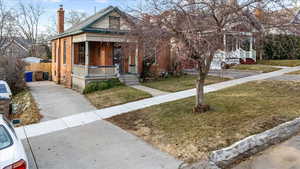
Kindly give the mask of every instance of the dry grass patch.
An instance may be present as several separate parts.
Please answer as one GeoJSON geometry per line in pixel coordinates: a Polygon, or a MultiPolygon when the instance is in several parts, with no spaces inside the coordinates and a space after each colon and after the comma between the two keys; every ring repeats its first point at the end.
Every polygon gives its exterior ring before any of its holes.
{"type": "MultiPolygon", "coordinates": [[[[164,79],[159,79],[142,83],[142,85],[152,88],[157,89],[162,91],[171,92],[175,92],[184,90],[191,89],[196,87],[196,81],[197,77],[192,75],[182,75],[184,76],[176,77],[172,76],[164,79]]],[[[225,78],[210,76],[208,76],[205,83],[207,85],[221,82],[226,81],[231,79],[225,78]]]]}
{"type": "Polygon", "coordinates": [[[288,73],[286,74],[293,75],[300,75],[300,71],[297,71],[288,73]]]}
{"type": "Polygon", "coordinates": [[[88,100],[97,108],[99,109],[103,108],[122,104],[147,98],[151,97],[151,95],[147,93],[130,87],[124,86],[118,86],[120,87],[115,87],[110,89],[99,91],[98,91],[91,93],[85,95],[88,100]]]}
{"type": "Polygon", "coordinates": [[[241,70],[254,71],[258,71],[264,73],[272,72],[275,71],[280,70],[280,68],[276,68],[271,66],[261,65],[255,65],[257,64],[249,65],[244,65],[240,64],[242,65],[237,65],[232,67],[231,69],[241,70]]]}
{"type": "Polygon", "coordinates": [[[279,66],[284,66],[291,67],[300,66],[300,60],[258,60],[258,62],[257,60],[258,64],[266,65],[279,66]]]}
{"type": "Polygon", "coordinates": [[[300,83],[295,82],[273,81],[259,81],[245,84],[206,94],[207,103],[212,107],[212,110],[203,114],[195,114],[191,112],[194,105],[194,97],[172,102],[150,107],[145,109],[113,117],[107,120],[131,132],[164,151],[178,158],[187,162],[191,162],[205,158],[208,153],[214,150],[229,146],[235,142],[253,134],[259,133],[274,127],[282,123],[293,119],[300,116],[300,83]]]}
{"type": "Polygon", "coordinates": [[[18,112],[18,114],[12,115],[12,118],[15,119],[19,119],[21,120],[21,124],[18,124],[18,126],[27,125],[37,123],[42,119],[42,115],[40,114],[39,109],[34,99],[29,90],[25,90],[15,95],[12,100],[13,103],[16,107],[16,112],[18,112]]]}

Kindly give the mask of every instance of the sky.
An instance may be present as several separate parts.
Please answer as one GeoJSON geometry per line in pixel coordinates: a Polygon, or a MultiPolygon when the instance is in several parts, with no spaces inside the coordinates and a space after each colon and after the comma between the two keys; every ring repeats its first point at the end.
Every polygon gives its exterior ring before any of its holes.
{"type": "Polygon", "coordinates": [[[50,25],[56,17],[56,11],[58,10],[59,6],[59,5],[63,5],[66,12],[72,10],[89,13],[87,14],[90,15],[94,14],[96,7],[96,11],[98,11],[109,6],[110,5],[117,6],[121,9],[126,11],[138,3],[139,0],[3,0],[5,4],[6,5],[10,8],[12,8],[16,6],[19,2],[25,3],[32,3],[41,5],[44,9],[45,13],[43,14],[41,18],[40,29],[42,32],[47,31],[47,28],[52,25],[50,25]]]}

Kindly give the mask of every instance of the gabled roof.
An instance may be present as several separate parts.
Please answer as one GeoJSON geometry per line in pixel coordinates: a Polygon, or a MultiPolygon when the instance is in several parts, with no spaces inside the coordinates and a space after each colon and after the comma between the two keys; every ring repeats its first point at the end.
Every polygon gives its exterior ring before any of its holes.
{"type": "Polygon", "coordinates": [[[121,16],[128,17],[128,15],[121,11],[118,7],[110,6],[108,7],[103,9],[91,16],[79,23],[66,30],[65,31],[65,32],[58,35],[52,38],[52,40],[55,39],[68,36],[77,34],[85,32],[89,32],[108,33],[123,33],[126,31],[118,30],[113,30],[101,28],[91,28],[89,27],[98,21],[105,18],[106,16],[112,12],[116,12],[120,14],[121,16]]]}

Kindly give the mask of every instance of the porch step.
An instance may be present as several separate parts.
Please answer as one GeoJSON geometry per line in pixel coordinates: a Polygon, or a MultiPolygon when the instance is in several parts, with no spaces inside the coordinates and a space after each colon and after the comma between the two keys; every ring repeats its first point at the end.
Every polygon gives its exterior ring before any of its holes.
{"type": "Polygon", "coordinates": [[[127,74],[125,75],[120,75],[119,80],[123,83],[129,86],[132,85],[138,85],[140,84],[139,81],[138,77],[135,75],[127,74]]]}

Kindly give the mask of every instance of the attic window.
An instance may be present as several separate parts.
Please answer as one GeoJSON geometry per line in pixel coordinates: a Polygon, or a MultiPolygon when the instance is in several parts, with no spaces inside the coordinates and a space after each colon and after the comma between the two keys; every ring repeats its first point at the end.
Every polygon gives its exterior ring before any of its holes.
{"type": "Polygon", "coordinates": [[[109,28],[112,29],[118,29],[119,31],[120,27],[120,17],[110,16],[109,17],[109,28]]]}

